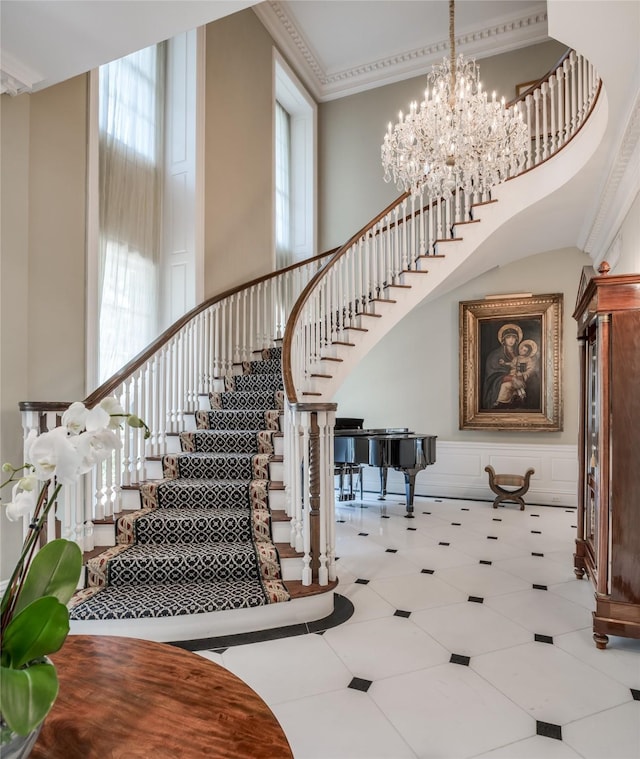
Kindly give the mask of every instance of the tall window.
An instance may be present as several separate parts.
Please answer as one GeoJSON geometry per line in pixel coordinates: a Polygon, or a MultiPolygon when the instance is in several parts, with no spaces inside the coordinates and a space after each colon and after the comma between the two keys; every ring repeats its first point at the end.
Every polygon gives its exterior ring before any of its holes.
{"type": "Polygon", "coordinates": [[[157,336],[158,293],[158,263],[160,256],[161,201],[165,49],[162,44],[147,48],[101,67],[99,73],[99,278],[98,292],[99,312],[99,382],[105,381],[157,336]]]}
{"type": "Polygon", "coordinates": [[[275,173],[274,191],[275,195],[275,235],[276,267],[281,268],[316,254],[316,220],[315,216],[316,196],[315,178],[316,164],[316,105],[297,78],[278,53],[274,51],[275,102],[275,143],[274,147],[275,173]]]}
{"type": "Polygon", "coordinates": [[[292,248],[291,221],[291,177],[290,142],[290,115],[280,103],[276,100],[275,129],[275,231],[276,259],[279,267],[283,267],[293,263],[294,259],[292,248]]]}

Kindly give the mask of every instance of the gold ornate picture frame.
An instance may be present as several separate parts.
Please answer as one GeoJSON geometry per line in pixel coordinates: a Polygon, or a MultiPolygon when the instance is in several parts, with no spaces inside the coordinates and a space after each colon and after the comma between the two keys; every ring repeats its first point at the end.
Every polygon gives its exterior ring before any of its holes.
{"type": "Polygon", "coordinates": [[[459,429],[538,431],[562,431],[562,322],[563,294],[489,297],[481,300],[459,302],[460,374],[459,429]]]}

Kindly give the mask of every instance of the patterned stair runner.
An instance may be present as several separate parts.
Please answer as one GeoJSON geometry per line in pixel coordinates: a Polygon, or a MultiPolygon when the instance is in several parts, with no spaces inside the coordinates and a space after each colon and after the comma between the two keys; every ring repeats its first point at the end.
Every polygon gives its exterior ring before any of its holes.
{"type": "Polygon", "coordinates": [[[210,393],[211,411],[196,411],[196,432],[180,432],[181,453],[163,455],[163,480],[140,485],[141,509],[119,516],[116,525],[116,544],[87,562],[87,588],[77,593],[72,601],[71,618],[75,620],[121,619],[163,617],[251,607],[289,600],[289,594],[283,582],[279,556],[272,539],[269,499],[269,463],[274,453],[273,435],[278,428],[283,399],[279,348],[264,352],[262,360],[243,364],[243,374],[225,379],[225,391],[210,393]]]}

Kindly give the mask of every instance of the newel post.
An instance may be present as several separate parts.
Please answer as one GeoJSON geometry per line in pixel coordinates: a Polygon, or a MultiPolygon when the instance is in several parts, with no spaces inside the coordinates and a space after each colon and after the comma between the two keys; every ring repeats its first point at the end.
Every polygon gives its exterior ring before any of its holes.
{"type": "Polygon", "coordinates": [[[337,404],[321,403],[297,403],[290,406],[292,420],[291,429],[300,453],[292,458],[298,462],[293,476],[301,483],[299,496],[301,512],[303,565],[302,576],[303,585],[315,584],[326,585],[336,577],[335,566],[335,497],[333,483],[333,434],[337,404]]]}

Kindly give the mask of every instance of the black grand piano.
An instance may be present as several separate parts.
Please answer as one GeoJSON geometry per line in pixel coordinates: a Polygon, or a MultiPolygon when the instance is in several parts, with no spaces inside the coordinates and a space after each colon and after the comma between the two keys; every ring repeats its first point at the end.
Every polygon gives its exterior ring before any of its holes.
{"type": "Polygon", "coordinates": [[[413,505],[415,490],[415,480],[417,473],[436,461],[436,436],[415,433],[406,428],[362,429],[363,420],[352,418],[336,418],[334,433],[334,461],[337,470],[347,471],[352,467],[364,464],[380,468],[380,492],[379,499],[384,499],[386,495],[387,471],[391,468],[403,472],[405,480],[406,504],[406,518],[413,518],[413,505]]]}

